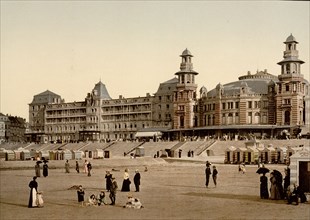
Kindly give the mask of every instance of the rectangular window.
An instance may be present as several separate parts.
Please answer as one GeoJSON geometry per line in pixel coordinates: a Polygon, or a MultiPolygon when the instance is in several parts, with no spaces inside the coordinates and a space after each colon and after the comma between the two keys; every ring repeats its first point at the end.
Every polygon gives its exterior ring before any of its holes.
{"type": "Polygon", "coordinates": [[[235,108],[238,109],[239,109],[239,102],[235,102],[235,108]]]}
{"type": "Polygon", "coordinates": [[[252,108],[252,101],[248,101],[248,108],[252,108]]]}
{"type": "Polygon", "coordinates": [[[226,103],[222,103],[222,108],[224,111],[226,104],[226,103]]]}

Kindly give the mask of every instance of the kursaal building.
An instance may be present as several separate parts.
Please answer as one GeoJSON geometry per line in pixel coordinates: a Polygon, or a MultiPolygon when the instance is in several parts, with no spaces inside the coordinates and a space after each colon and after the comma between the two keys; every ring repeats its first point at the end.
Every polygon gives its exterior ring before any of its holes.
{"type": "Polygon", "coordinates": [[[111,98],[105,85],[100,80],[82,102],[66,102],[58,95],[49,90],[34,96],[32,101],[29,105],[29,122],[30,132],[26,134],[28,141],[45,142],[105,141],[142,139],[147,140],[151,139],[155,141],[159,139],[170,140],[183,140],[189,137],[194,138],[206,138],[213,137],[217,138],[264,137],[276,137],[284,134],[294,136],[309,133],[310,119],[309,81],[305,80],[300,67],[304,62],[299,59],[297,47],[298,42],[291,34],[284,43],[283,61],[278,62],[281,68],[281,74],[277,76],[271,74],[264,70],[253,74],[249,72],[245,75],[239,77],[240,80],[223,85],[219,83],[215,88],[209,91],[203,86],[197,91],[198,87],[194,77],[200,73],[194,71],[192,60],[193,56],[188,49],[184,50],[181,56],[180,70],[175,73],[176,77],[160,84],[157,91],[154,95],[147,94],[143,97],[125,98],[121,96],[116,99],[111,98]]]}

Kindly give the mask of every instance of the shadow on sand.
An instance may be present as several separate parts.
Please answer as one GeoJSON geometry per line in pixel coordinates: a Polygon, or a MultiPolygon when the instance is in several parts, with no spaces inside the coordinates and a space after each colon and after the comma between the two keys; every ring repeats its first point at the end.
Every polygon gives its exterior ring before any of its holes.
{"type": "Polygon", "coordinates": [[[255,202],[268,203],[275,203],[282,204],[286,203],[286,200],[276,200],[266,199],[262,199],[258,196],[250,195],[242,195],[230,194],[218,193],[214,193],[204,192],[206,193],[189,192],[189,193],[182,194],[188,196],[204,197],[208,197],[224,199],[243,200],[251,201],[255,202]]]}

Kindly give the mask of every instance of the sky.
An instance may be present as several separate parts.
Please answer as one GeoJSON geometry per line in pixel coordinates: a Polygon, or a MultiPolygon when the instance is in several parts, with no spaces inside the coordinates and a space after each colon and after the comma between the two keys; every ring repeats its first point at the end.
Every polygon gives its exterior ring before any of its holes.
{"type": "Polygon", "coordinates": [[[283,43],[291,33],[298,42],[299,58],[305,62],[300,69],[302,73],[309,82],[309,19],[310,2],[304,1],[158,1],[9,1],[1,0],[1,39],[1,57],[0,61],[1,71],[1,88],[0,113],[23,117],[28,121],[28,105],[32,102],[33,96],[49,90],[61,96],[67,102],[82,101],[100,80],[104,83],[111,97],[115,99],[121,95],[126,98],[144,96],[148,93],[155,94],[160,84],[171,79],[180,68],[181,60],[180,56],[186,48],[192,53],[194,70],[200,74],[195,77],[198,89],[204,86],[209,90],[214,89],[219,82],[223,84],[239,80],[239,76],[267,69],[268,73],[278,76],[282,68],[276,63],[282,60],[285,47],[283,43]]]}

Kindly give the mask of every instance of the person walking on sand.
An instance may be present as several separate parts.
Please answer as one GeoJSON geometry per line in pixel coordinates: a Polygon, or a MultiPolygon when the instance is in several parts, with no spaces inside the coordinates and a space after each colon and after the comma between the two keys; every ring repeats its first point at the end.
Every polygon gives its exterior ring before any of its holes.
{"type": "Polygon", "coordinates": [[[215,187],[217,186],[217,176],[218,172],[216,166],[214,165],[213,167],[212,176],[215,187]]]}
{"type": "Polygon", "coordinates": [[[115,177],[112,177],[112,185],[111,185],[109,197],[111,201],[111,204],[109,205],[115,205],[116,199],[116,192],[118,188],[118,185],[115,179],[115,177]]]}
{"type": "Polygon", "coordinates": [[[77,160],[76,163],[76,172],[79,173],[79,164],[77,160]]]}
{"type": "Polygon", "coordinates": [[[135,192],[139,192],[140,186],[140,182],[141,176],[137,168],[135,171],[134,182],[136,190],[135,192]]]}
{"type": "Polygon", "coordinates": [[[68,160],[66,160],[65,165],[65,173],[70,173],[70,165],[68,160]]]}
{"type": "Polygon", "coordinates": [[[36,181],[37,177],[35,176],[34,176],[32,182],[31,180],[29,184],[30,190],[30,195],[29,199],[28,208],[37,207],[37,193],[38,183],[36,181]]]}
{"type": "Polygon", "coordinates": [[[206,187],[208,188],[210,176],[211,174],[210,164],[208,161],[206,164],[205,174],[206,176],[206,187]]]}

